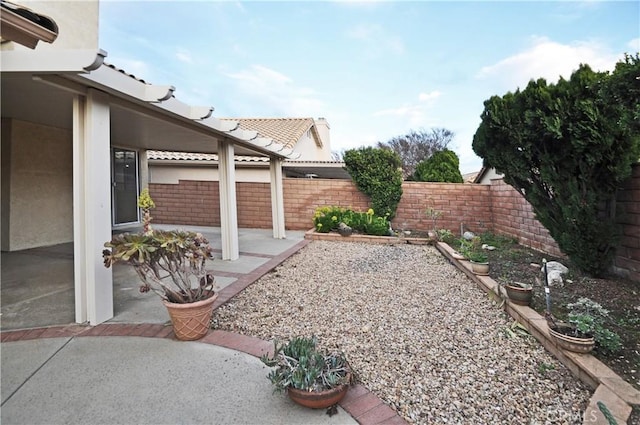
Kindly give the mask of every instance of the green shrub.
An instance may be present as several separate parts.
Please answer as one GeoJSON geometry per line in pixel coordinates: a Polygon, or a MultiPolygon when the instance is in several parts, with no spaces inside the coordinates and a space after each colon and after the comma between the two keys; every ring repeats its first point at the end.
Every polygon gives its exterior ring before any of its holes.
{"type": "Polygon", "coordinates": [[[370,198],[372,209],[391,220],[395,217],[397,207],[402,195],[402,165],[399,155],[392,150],[367,147],[346,151],[343,156],[345,167],[359,190],[370,198]]]}
{"type": "Polygon", "coordinates": [[[316,208],[313,218],[314,227],[317,232],[326,233],[337,229],[340,222],[343,221],[343,216],[347,210],[343,208],[334,206],[325,206],[316,208]]]}
{"type": "Polygon", "coordinates": [[[364,232],[369,235],[384,236],[389,234],[389,229],[390,227],[389,222],[386,217],[376,216],[373,209],[369,209],[365,214],[364,227],[364,232]]]}
{"type": "Polygon", "coordinates": [[[316,208],[313,219],[314,225],[316,231],[322,233],[327,233],[331,231],[336,230],[341,222],[352,228],[354,231],[370,235],[376,235],[381,236],[389,234],[390,223],[387,217],[376,216],[373,209],[370,209],[366,212],[358,212],[348,209],[332,206],[325,206],[316,208]]]}
{"type": "Polygon", "coordinates": [[[445,149],[435,153],[431,156],[417,165],[415,170],[414,177],[414,181],[431,182],[440,182],[463,183],[463,179],[459,169],[459,158],[452,150],[445,149]]]}

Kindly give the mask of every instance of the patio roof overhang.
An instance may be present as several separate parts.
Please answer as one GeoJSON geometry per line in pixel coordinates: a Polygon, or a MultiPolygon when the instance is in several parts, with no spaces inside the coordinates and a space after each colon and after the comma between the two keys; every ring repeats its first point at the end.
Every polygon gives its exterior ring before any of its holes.
{"type": "MultiPolygon", "coordinates": [[[[221,142],[233,143],[236,155],[264,156],[282,159],[295,159],[300,155],[267,137],[263,137],[256,132],[241,129],[236,121],[221,120],[213,116],[214,107],[208,106],[192,106],[177,100],[174,94],[176,87],[150,84],[104,62],[106,52],[99,50],[92,55],[88,50],[69,62],[62,51],[62,57],[52,58],[48,69],[60,69],[60,72],[43,71],[48,67],[39,61],[25,61],[22,52],[3,52],[2,95],[3,115],[32,122],[40,122],[60,128],[72,128],[72,100],[74,95],[86,95],[88,89],[97,89],[110,95],[112,144],[142,149],[146,149],[200,153],[217,153],[221,142]]],[[[49,60],[47,52],[41,58],[46,64],[49,60]]]]}
{"type": "Polygon", "coordinates": [[[3,117],[69,130],[73,137],[73,196],[76,321],[96,324],[113,317],[113,292],[111,270],[105,269],[96,253],[102,251],[104,241],[111,238],[111,215],[109,151],[111,146],[202,153],[217,153],[220,158],[220,206],[222,258],[229,261],[239,258],[235,185],[233,154],[269,157],[272,192],[272,212],[274,238],[285,238],[282,186],[282,161],[296,158],[292,151],[268,138],[260,137],[257,132],[242,130],[233,122],[222,122],[212,116],[213,108],[190,106],[174,98],[174,87],[152,85],[112,66],[104,64],[106,52],[99,50],[2,51],[1,101],[3,117]]]}

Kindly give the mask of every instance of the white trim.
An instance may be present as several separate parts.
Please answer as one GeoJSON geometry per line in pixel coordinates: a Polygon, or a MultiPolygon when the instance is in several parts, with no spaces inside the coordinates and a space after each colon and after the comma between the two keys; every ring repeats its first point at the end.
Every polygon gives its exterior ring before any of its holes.
{"type": "Polygon", "coordinates": [[[94,70],[102,65],[107,53],[100,49],[95,50],[67,49],[53,49],[49,50],[41,50],[33,51],[25,50],[1,51],[0,56],[2,59],[2,72],[20,72],[73,73],[73,74],[86,72],[94,70]]]}
{"type": "Polygon", "coordinates": [[[84,191],[82,198],[85,204],[84,224],[86,228],[84,248],[84,259],[86,264],[87,310],[87,317],[90,325],[97,325],[113,317],[113,292],[112,269],[104,267],[102,256],[105,242],[111,240],[111,197],[109,188],[111,179],[110,172],[110,124],[109,95],[89,88],[86,100],[85,113],[85,138],[83,142],[85,155],[85,168],[84,191]]]}
{"type": "Polygon", "coordinates": [[[273,237],[277,239],[282,239],[286,238],[285,228],[284,209],[283,184],[282,171],[282,159],[278,158],[271,158],[270,165],[270,172],[271,204],[272,215],[273,237]]]}
{"type": "Polygon", "coordinates": [[[84,184],[85,174],[85,149],[84,145],[85,135],[85,124],[84,120],[86,107],[86,100],[84,96],[75,95],[73,102],[73,215],[74,250],[74,259],[75,321],[80,324],[88,321],[87,308],[86,261],[85,257],[86,249],[86,241],[85,204],[83,197],[85,190],[84,184]]]}
{"type": "Polygon", "coordinates": [[[236,188],[234,160],[234,145],[226,141],[221,141],[219,145],[219,165],[218,169],[219,175],[220,211],[221,229],[222,255],[222,260],[235,260],[239,259],[238,226],[237,219],[237,211],[236,188]]]}

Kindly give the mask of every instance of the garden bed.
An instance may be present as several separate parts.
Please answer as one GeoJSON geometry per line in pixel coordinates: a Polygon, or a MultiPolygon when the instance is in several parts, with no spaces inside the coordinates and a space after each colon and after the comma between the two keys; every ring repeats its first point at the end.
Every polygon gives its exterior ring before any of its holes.
{"type": "Polygon", "coordinates": [[[270,340],[286,340],[299,335],[316,335],[323,346],[344,351],[360,381],[408,421],[418,423],[582,423],[582,416],[592,392],[531,336],[512,336],[508,331],[513,322],[496,302],[483,295],[476,285],[431,246],[417,246],[397,242],[391,245],[314,241],[216,311],[213,320],[214,327],[270,340]]]}

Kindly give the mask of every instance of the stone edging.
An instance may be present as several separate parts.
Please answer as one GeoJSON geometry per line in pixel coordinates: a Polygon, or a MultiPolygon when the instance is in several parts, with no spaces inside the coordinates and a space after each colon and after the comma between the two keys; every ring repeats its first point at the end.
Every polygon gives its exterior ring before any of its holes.
{"type": "Polygon", "coordinates": [[[508,314],[520,323],[551,353],[570,370],[580,380],[595,390],[584,413],[583,424],[609,424],[597,405],[598,401],[602,401],[607,407],[619,423],[626,423],[632,409],[630,405],[640,405],[640,392],[591,354],[580,354],[567,351],[557,346],[555,341],[549,335],[546,319],[528,306],[521,306],[510,302],[503,288],[495,281],[488,276],[475,275],[471,270],[471,265],[469,261],[453,259],[453,250],[447,243],[439,242],[434,245],[447,259],[470,278],[482,289],[488,293],[505,299],[505,309],[508,314]]]}

